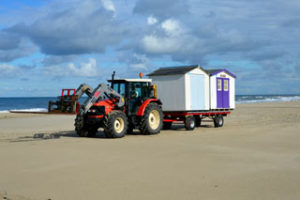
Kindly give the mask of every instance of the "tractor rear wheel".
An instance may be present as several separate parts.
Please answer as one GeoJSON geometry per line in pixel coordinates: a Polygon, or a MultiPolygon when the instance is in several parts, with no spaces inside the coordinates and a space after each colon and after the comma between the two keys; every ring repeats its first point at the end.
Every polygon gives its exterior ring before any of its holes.
{"type": "Polygon", "coordinates": [[[106,122],[104,126],[104,132],[107,138],[119,138],[124,137],[127,131],[128,127],[128,120],[125,114],[121,111],[112,111],[109,115],[106,122]]]}
{"type": "Polygon", "coordinates": [[[142,134],[155,134],[159,133],[163,125],[163,113],[161,108],[158,104],[154,103],[149,103],[145,110],[144,115],[141,120],[140,125],[140,130],[142,134]]]}

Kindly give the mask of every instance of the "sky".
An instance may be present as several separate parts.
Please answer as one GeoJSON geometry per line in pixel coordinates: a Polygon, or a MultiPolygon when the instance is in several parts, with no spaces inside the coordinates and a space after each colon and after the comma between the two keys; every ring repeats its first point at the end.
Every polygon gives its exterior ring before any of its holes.
{"type": "Polygon", "coordinates": [[[147,74],[161,67],[199,64],[205,69],[225,68],[237,76],[236,87],[236,94],[300,94],[300,0],[272,0],[268,1],[254,0],[143,0],[6,0],[0,0],[0,97],[20,97],[59,96],[61,88],[76,88],[82,83],[86,83],[94,87],[110,78],[114,70],[117,78],[137,78],[139,73],[147,74]]]}

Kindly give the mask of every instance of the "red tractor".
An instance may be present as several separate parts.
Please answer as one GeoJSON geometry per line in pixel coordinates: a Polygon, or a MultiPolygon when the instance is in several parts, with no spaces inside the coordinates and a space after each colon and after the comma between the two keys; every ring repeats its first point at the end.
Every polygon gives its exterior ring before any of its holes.
{"type": "Polygon", "coordinates": [[[98,128],[104,128],[105,135],[109,138],[117,138],[124,137],[126,133],[131,133],[136,127],[140,130],[142,134],[156,134],[160,132],[163,124],[163,114],[161,106],[162,104],[160,100],[156,98],[156,89],[155,85],[151,85],[151,79],[119,79],[115,80],[113,79],[108,81],[111,82],[111,87],[105,84],[101,84],[88,95],[88,99],[82,104],[75,120],[75,129],[78,135],[82,137],[93,137],[97,132],[98,128]]]}

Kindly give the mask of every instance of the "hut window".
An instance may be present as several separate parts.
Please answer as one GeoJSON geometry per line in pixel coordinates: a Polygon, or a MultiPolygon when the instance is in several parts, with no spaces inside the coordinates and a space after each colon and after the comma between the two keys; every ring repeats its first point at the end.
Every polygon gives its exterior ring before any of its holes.
{"type": "Polygon", "coordinates": [[[224,80],[224,91],[228,91],[228,80],[224,80]]]}
{"type": "Polygon", "coordinates": [[[223,90],[222,89],[222,80],[220,79],[218,79],[218,80],[217,84],[218,82],[217,89],[219,91],[223,90]]]}

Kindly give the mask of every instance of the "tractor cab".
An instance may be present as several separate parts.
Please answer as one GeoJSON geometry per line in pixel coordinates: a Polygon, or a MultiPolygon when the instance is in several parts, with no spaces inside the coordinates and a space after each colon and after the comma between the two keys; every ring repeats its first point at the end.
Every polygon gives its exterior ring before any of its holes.
{"type": "Polygon", "coordinates": [[[116,79],[112,80],[108,80],[111,84],[112,89],[114,90],[121,95],[122,95],[125,101],[126,112],[130,115],[136,115],[137,112],[140,105],[146,100],[154,97],[154,92],[155,94],[153,87],[151,83],[153,81],[150,79],[116,79]]]}

